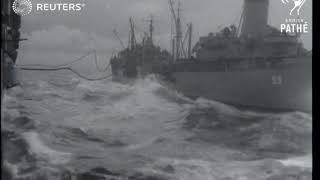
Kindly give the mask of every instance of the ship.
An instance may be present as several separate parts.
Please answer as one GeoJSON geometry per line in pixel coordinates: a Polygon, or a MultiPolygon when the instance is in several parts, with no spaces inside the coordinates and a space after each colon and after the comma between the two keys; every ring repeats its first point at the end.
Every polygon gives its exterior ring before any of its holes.
{"type": "Polygon", "coordinates": [[[241,107],[256,108],[266,110],[293,111],[299,111],[312,113],[312,52],[305,49],[300,39],[299,34],[293,34],[282,32],[276,28],[268,24],[269,6],[269,0],[244,0],[243,9],[240,22],[238,26],[233,25],[226,27],[219,32],[215,33],[210,33],[206,36],[200,37],[191,50],[190,48],[186,58],[182,57],[181,44],[181,24],[179,19],[173,11],[176,27],[176,35],[173,41],[173,62],[170,68],[170,74],[173,87],[187,96],[196,98],[201,97],[241,107]]]}
{"type": "MultiPolygon", "coordinates": [[[[14,1],[12,0],[1,0],[1,17],[2,21],[1,36],[1,109],[2,111],[2,106],[4,95],[6,90],[18,85],[18,82],[16,76],[17,71],[16,70],[15,65],[18,54],[19,43],[22,39],[20,37],[21,17],[13,12],[11,8],[14,1]]],[[[3,146],[2,142],[4,141],[4,131],[1,127],[1,179],[6,179],[10,180],[13,176],[12,170],[5,163],[3,150],[3,146]]]]}
{"type": "Polygon", "coordinates": [[[123,42],[120,38],[116,30],[113,31],[115,35],[119,41],[122,47],[121,51],[111,57],[110,61],[112,72],[113,80],[118,81],[124,81],[138,78],[147,76],[149,74],[162,72],[165,72],[167,68],[169,63],[172,62],[172,58],[170,54],[167,50],[162,49],[158,46],[154,44],[153,39],[153,32],[154,28],[152,15],[149,21],[148,32],[147,34],[145,31],[141,42],[137,42],[136,34],[135,29],[136,29],[132,16],[129,20],[130,26],[128,41],[128,45],[126,47],[123,42]]]}
{"type": "Polygon", "coordinates": [[[20,38],[21,16],[14,13],[12,9],[13,0],[2,0],[1,3],[2,29],[1,27],[2,34],[1,32],[1,103],[2,103],[5,90],[13,87],[19,84],[16,77],[17,71],[15,67],[16,60],[18,56],[19,41],[26,40],[20,38]]]}

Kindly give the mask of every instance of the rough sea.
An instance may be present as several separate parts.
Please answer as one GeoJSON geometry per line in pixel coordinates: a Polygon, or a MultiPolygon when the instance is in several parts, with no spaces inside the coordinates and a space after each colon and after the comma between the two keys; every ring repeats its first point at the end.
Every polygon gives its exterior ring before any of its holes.
{"type": "Polygon", "coordinates": [[[152,75],[142,79],[125,83],[116,82],[109,79],[98,81],[87,81],[66,72],[24,72],[22,77],[21,86],[9,90],[5,96],[2,111],[2,130],[3,156],[5,160],[5,165],[10,168],[17,180],[124,180],[128,179],[133,180],[312,180],[312,115],[301,112],[266,112],[235,107],[218,102],[201,98],[191,99],[169,87],[152,75]]]}

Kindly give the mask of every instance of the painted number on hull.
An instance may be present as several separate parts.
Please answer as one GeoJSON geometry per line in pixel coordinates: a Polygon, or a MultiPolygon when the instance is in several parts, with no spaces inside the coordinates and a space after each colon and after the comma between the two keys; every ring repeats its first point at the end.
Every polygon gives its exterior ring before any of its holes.
{"type": "Polygon", "coordinates": [[[280,75],[273,75],[272,78],[272,84],[275,85],[282,85],[282,76],[280,75]]]}

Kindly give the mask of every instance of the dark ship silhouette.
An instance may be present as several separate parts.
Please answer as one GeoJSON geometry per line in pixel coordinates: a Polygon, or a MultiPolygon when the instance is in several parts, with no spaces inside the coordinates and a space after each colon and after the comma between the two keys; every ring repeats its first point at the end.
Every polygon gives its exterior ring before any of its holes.
{"type": "Polygon", "coordinates": [[[20,39],[21,17],[13,12],[12,8],[13,0],[2,0],[1,3],[2,29],[1,27],[2,34],[1,37],[1,102],[2,104],[3,95],[5,90],[14,86],[17,85],[15,69],[14,67],[18,54],[17,50],[19,47],[19,42],[24,39],[20,39]]]}
{"type": "MultiPolygon", "coordinates": [[[[5,91],[10,88],[14,87],[17,83],[16,78],[16,72],[14,67],[18,54],[19,42],[24,39],[20,39],[21,17],[13,12],[11,8],[12,8],[13,0],[1,0],[1,17],[2,21],[1,36],[1,109],[2,107],[3,99],[5,91]]],[[[2,143],[5,139],[3,129],[1,128],[1,179],[6,179],[10,180],[13,176],[11,171],[9,167],[5,165],[4,160],[3,146],[4,144],[2,143]]]]}
{"type": "MultiPolygon", "coordinates": [[[[166,68],[165,68],[172,59],[170,54],[167,50],[163,50],[158,46],[153,43],[153,21],[151,18],[149,28],[149,33],[145,33],[141,43],[137,43],[135,36],[134,25],[132,18],[130,18],[130,33],[128,47],[124,47],[123,43],[121,41],[119,37],[119,39],[123,47],[123,49],[117,55],[112,57],[110,61],[112,69],[113,78],[117,80],[125,78],[135,78],[147,75],[147,74],[159,72],[164,72],[166,68]]],[[[116,30],[114,31],[116,35],[117,36],[116,30]]]]}

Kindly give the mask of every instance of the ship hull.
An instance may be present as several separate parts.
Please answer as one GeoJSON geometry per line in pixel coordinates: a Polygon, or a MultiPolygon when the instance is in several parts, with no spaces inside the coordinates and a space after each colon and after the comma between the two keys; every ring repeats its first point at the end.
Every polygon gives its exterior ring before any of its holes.
{"type": "Polygon", "coordinates": [[[215,100],[229,104],[234,104],[244,106],[248,106],[267,109],[290,110],[294,110],[306,112],[312,112],[312,58],[292,59],[286,59],[287,62],[290,62],[290,65],[280,68],[272,68],[243,71],[227,71],[223,72],[215,71],[206,71],[202,72],[198,71],[177,71],[172,74],[175,80],[175,87],[180,91],[187,96],[196,97],[201,97],[215,100]]]}

